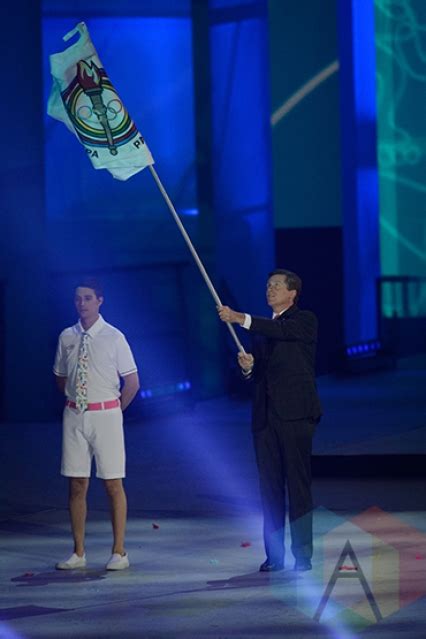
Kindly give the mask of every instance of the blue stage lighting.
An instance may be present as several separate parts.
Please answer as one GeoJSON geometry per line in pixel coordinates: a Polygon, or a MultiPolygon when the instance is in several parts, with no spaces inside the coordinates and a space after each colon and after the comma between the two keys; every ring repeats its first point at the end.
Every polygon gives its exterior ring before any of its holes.
{"type": "Polygon", "coordinates": [[[350,358],[371,357],[381,350],[381,342],[376,340],[366,342],[362,343],[348,346],[345,348],[346,356],[350,358]]]}
{"type": "Polygon", "coordinates": [[[173,395],[179,393],[189,391],[191,388],[191,382],[187,380],[183,380],[174,384],[170,384],[156,387],[151,389],[144,389],[140,391],[140,397],[144,400],[154,397],[173,395]]]}

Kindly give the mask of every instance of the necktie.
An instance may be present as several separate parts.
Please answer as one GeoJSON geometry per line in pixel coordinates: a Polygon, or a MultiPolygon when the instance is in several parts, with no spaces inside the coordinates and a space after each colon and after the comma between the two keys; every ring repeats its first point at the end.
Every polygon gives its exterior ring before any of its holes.
{"type": "Polygon", "coordinates": [[[78,410],[83,412],[87,407],[87,383],[88,361],[88,353],[87,344],[89,336],[85,331],[82,335],[79,349],[77,366],[76,381],[76,405],[78,410]]]}

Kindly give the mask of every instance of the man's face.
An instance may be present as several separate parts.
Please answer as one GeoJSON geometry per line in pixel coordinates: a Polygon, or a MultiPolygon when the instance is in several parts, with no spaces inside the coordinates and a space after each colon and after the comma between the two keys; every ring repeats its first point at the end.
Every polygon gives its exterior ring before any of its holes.
{"type": "Polygon", "coordinates": [[[289,307],[294,303],[294,299],[297,293],[295,290],[290,290],[288,289],[285,275],[276,274],[270,277],[267,283],[266,293],[268,305],[275,309],[282,310],[289,307]]]}
{"type": "Polygon", "coordinates": [[[99,313],[99,309],[103,301],[103,297],[97,297],[95,292],[93,289],[84,287],[78,287],[75,292],[75,298],[74,298],[76,309],[81,320],[87,323],[96,320],[99,313]]]}

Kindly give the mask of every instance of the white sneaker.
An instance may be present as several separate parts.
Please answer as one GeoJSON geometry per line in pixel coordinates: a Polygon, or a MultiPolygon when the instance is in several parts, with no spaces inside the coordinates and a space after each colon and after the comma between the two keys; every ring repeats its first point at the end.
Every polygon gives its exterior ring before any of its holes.
{"type": "Polygon", "coordinates": [[[106,570],[122,570],[128,568],[130,564],[128,555],[126,552],[123,556],[118,553],[114,553],[106,565],[106,570]]]}
{"type": "Polygon", "coordinates": [[[55,567],[59,570],[69,570],[78,569],[86,567],[86,555],[84,554],[82,558],[75,553],[73,553],[68,559],[57,563],[55,567]]]}

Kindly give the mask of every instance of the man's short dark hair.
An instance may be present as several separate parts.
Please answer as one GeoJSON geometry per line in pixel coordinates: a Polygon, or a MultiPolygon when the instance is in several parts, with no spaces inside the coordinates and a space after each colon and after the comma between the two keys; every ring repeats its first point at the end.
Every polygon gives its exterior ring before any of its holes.
{"type": "Polygon", "coordinates": [[[284,269],[278,268],[269,273],[268,279],[275,275],[282,275],[285,277],[286,283],[288,290],[296,290],[296,295],[294,301],[295,304],[301,295],[302,287],[302,279],[295,273],[291,271],[284,269]]]}
{"type": "Polygon", "coordinates": [[[76,286],[75,288],[81,287],[93,289],[95,293],[97,298],[103,297],[103,289],[102,285],[99,280],[94,277],[90,276],[83,276],[77,280],[76,286]]]}

